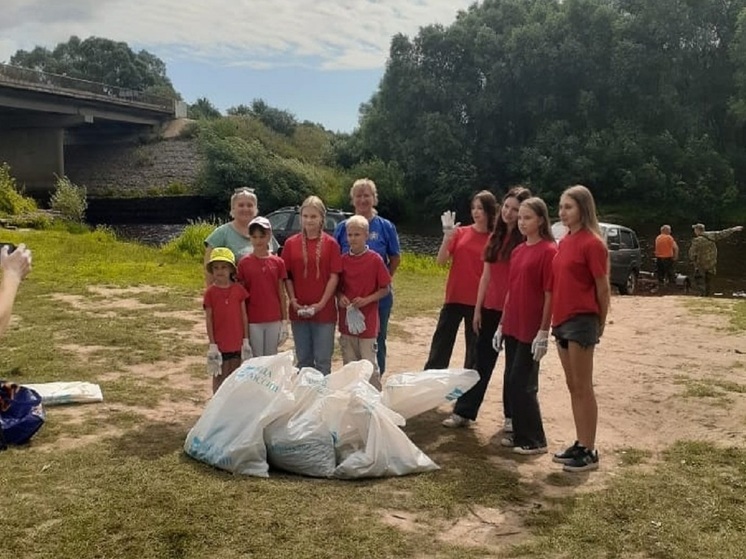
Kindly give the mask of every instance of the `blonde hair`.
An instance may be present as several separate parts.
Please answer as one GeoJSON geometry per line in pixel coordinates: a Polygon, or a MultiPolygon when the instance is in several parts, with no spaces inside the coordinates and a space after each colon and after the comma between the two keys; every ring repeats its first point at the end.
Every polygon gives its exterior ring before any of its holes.
{"type": "Polygon", "coordinates": [[[356,180],[353,184],[350,190],[350,197],[352,201],[356,192],[365,188],[370,188],[373,198],[373,204],[374,208],[378,204],[377,189],[374,181],[368,178],[362,178],[356,180]]]}
{"type": "MultiPolygon", "coordinates": [[[[311,195],[305,199],[300,207],[300,212],[302,216],[303,209],[308,207],[316,210],[321,215],[321,229],[318,243],[316,251],[316,278],[320,278],[320,264],[322,253],[322,247],[324,239],[324,233],[323,229],[326,215],[326,207],[321,199],[317,196],[311,195]]],[[[304,266],[304,273],[303,277],[306,278],[308,274],[308,261],[307,232],[301,224],[302,254],[304,266]]]]}
{"type": "Polygon", "coordinates": [[[588,188],[582,185],[574,185],[566,189],[561,196],[567,196],[574,200],[580,210],[581,227],[590,231],[603,240],[596,212],[596,205],[592,194],[588,188]]]}
{"type": "Polygon", "coordinates": [[[253,189],[247,187],[243,187],[235,190],[230,199],[230,214],[233,218],[233,211],[235,207],[236,202],[239,197],[244,196],[248,198],[253,201],[258,213],[258,200],[256,195],[253,189]]]}
{"type": "Polygon", "coordinates": [[[369,230],[369,223],[367,219],[363,216],[359,215],[353,215],[347,219],[346,224],[346,228],[349,229],[350,227],[362,229],[367,233],[369,230]]]}

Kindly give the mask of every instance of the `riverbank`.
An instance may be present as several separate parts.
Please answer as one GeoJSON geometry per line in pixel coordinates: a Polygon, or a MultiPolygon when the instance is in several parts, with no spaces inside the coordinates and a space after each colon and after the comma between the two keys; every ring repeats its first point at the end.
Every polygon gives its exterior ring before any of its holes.
{"type": "MultiPolygon", "coordinates": [[[[313,480],[272,472],[269,480],[235,477],[186,458],[181,451],[186,432],[193,425],[210,395],[204,371],[205,334],[200,302],[200,261],[155,248],[119,242],[104,233],[78,235],[34,231],[9,233],[14,243],[24,238],[34,249],[34,270],[21,289],[14,319],[0,355],[1,376],[18,382],[85,380],[101,384],[105,400],[102,404],[48,408],[48,422],[29,447],[4,452],[0,480],[6,491],[4,548],[13,556],[148,558],[176,557],[345,558],[495,557],[522,554],[545,557],[563,555],[645,557],[661,552],[678,559],[736,557],[745,544],[743,494],[746,405],[746,302],[704,300],[686,297],[613,297],[609,323],[597,354],[596,381],[600,413],[601,470],[587,475],[563,474],[547,455],[519,459],[498,444],[501,415],[499,368],[491,385],[479,421],[470,429],[448,430],[438,424],[449,412],[448,405],[409,421],[404,430],[442,469],[429,475],[356,482],[313,480]],[[692,515],[692,499],[700,508],[692,515]]],[[[442,299],[445,274],[423,260],[412,259],[396,276],[397,299],[391,331],[389,371],[419,371],[424,363],[442,299]]],[[[556,354],[552,350],[542,363],[540,399],[552,452],[573,441],[573,430],[568,398],[556,354]]],[[[464,356],[460,339],[451,362],[456,367],[464,356]]]]}

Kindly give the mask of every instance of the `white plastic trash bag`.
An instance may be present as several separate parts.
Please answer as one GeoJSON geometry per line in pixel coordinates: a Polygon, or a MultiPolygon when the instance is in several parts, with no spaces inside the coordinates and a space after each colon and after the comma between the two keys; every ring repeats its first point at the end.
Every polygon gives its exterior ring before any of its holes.
{"type": "Polygon", "coordinates": [[[334,477],[345,479],[398,476],[435,470],[439,467],[416,446],[398,426],[404,424],[403,418],[383,405],[380,401],[371,402],[368,393],[357,390],[347,396],[347,417],[356,428],[358,441],[348,436],[344,444],[339,447],[339,464],[334,471],[334,477]]]}
{"type": "Polygon", "coordinates": [[[331,477],[336,466],[334,438],[328,426],[324,421],[322,415],[324,403],[324,397],[328,391],[325,380],[326,378],[322,373],[311,368],[303,368],[298,375],[293,391],[294,399],[294,407],[287,413],[279,417],[267,426],[264,432],[268,461],[271,466],[290,472],[315,477],[331,477]]]}
{"type": "Polygon", "coordinates": [[[435,408],[447,402],[457,399],[475,385],[479,379],[478,371],[467,369],[432,369],[419,372],[409,372],[390,375],[383,386],[381,395],[383,404],[406,419],[410,418],[435,408]]]}
{"type": "Polygon", "coordinates": [[[196,459],[233,473],[265,477],[269,475],[263,431],[266,425],[292,409],[294,402],[292,388],[296,370],[293,366],[293,353],[289,351],[276,355],[249,359],[228,377],[208,403],[202,415],[187,436],[184,447],[186,453],[196,459]]]}
{"type": "Polygon", "coordinates": [[[42,399],[42,404],[46,406],[53,405],[103,402],[103,397],[100,385],[87,382],[75,381],[73,382],[54,382],[34,384],[25,384],[23,385],[38,392],[42,399]]]}

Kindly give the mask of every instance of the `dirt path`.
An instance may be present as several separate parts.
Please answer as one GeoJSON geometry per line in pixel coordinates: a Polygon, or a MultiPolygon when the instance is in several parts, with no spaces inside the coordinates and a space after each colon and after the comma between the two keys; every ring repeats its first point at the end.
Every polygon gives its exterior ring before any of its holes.
{"type": "MultiPolygon", "coordinates": [[[[685,307],[686,297],[666,297],[614,297],[605,334],[598,348],[594,375],[599,409],[598,447],[602,455],[600,472],[587,477],[588,483],[594,486],[600,483],[618,467],[619,451],[626,448],[644,449],[655,453],[679,439],[696,439],[741,446],[746,439],[743,427],[746,420],[746,396],[733,390],[746,390],[746,335],[729,333],[727,316],[723,314],[695,315],[685,307]]],[[[542,363],[540,378],[540,400],[550,451],[561,449],[575,439],[569,398],[557,353],[551,348],[542,363]]],[[[408,328],[414,332],[413,339],[406,341],[392,340],[389,345],[391,370],[419,370],[425,362],[435,319],[416,319],[408,328]]],[[[499,444],[499,431],[502,425],[501,376],[503,361],[501,356],[477,422],[471,427],[484,443],[499,444]]],[[[505,465],[516,469],[527,481],[544,483],[549,473],[559,471],[548,456],[530,460],[514,460],[506,453],[505,465]]],[[[464,352],[462,336],[457,343],[451,366],[461,366],[464,352]]],[[[557,489],[549,486],[548,494],[557,489]]]]}

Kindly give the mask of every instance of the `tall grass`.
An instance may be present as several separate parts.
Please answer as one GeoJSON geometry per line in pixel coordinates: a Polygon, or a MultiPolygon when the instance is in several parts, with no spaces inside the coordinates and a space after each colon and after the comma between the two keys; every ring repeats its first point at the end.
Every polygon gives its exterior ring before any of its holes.
{"type": "Polygon", "coordinates": [[[218,224],[211,221],[197,220],[195,221],[190,221],[189,224],[179,236],[173,239],[165,245],[162,249],[165,254],[177,255],[183,255],[195,258],[200,257],[205,253],[205,246],[204,241],[214,230],[218,224]]]}

